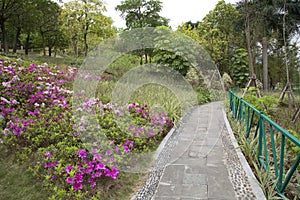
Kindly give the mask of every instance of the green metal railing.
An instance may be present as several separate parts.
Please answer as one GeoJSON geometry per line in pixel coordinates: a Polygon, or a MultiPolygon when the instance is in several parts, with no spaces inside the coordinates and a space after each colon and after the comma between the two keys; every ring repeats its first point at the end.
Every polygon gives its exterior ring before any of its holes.
{"type": "Polygon", "coordinates": [[[294,145],[292,146],[300,147],[300,140],[298,139],[269,118],[262,112],[258,110],[240,97],[235,94],[231,91],[229,91],[230,106],[230,110],[233,116],[236,120],[242,121],[245,125],[245,136],[249,142],[257,138],[257,147],[254,151],[257,157],[259,164],[266,170],[272,167],[277,183],[276,188],[279,195],[285,198],[284,192],[294,173],[299,165],[300,161],[300,151],[295,158],[291,160],[287,160],[285,155],[287,148],[287,143],[294,145]],[[292,164],[289,168],[285,162],[291,162],[292,164]]]}

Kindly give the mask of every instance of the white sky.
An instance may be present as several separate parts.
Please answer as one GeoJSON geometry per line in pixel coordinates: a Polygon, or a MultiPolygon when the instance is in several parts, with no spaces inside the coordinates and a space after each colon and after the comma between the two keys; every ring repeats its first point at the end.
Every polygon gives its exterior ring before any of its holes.
{"type": "MultiPolygon", "coordinates": [[[[170,19],[169,25],[175,28],[183,22],[192,21],[192,22],[201,21],[209,11],[213,9],[219,0],[161,0],[163,4],[163,8],[161,14],[161,16],[165,17],[170,19]]],[[[107,10],[107,15],[113,19],[114,23],[113,25],[119,28],[126,28],[125,22],[120,16],[120,12],[115,11],[115,7],[120,4],[121,0],[104,0],[107,10]]],[[[239,0],[225,0],[225,2],[230,3],[235,3],[239,0]]]]}

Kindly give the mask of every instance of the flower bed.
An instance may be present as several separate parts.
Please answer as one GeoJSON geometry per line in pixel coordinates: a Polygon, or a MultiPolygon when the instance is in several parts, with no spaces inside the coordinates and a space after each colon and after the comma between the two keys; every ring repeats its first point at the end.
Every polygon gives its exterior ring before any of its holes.
{"type": "MultiPolygon", "coordinates": [[[[28,65],[21,60],[12,61],[0,59],[0,92],[0,113],[3,117],[2,122],[4,130],[0,132],[0,143],[17,156],[18,160],[27,163],[32,171],[49,191],[51,199],[64,198],[62,199],[100,198],[100,194],[96,188],[98,183],[108,178],[117,179],[120,173],[118,163],[122,162],[123,156],[132,152],[146,152],[154,150],[173,125],[166,113],[159,113],[152,110],[148,104],[140,105],[135,102],[130,103],[125,107],[117,107],[109,103],[104,104],[97,98],[84,99],[77,110],[72,109],[73,85],[74,78],[78,75],[78,70],[70,66],[50,66],[46,64],[39,65],[32,63],[28,65]],[[86,133],[93,133],[94,140],[85,140],[86,133]],[[99,132],[106,137],[106,140],[99,140],[99,132]]],[[[107,77],[86,76],[86,79],[95,78],[99,81],[106,81],[107,77]]]]}

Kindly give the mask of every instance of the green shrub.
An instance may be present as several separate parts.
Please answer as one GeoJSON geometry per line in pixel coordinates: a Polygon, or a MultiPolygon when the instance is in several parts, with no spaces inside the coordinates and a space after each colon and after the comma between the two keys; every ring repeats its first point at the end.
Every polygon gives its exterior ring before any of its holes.
{"type": "Polygon", "coordinates": [[[195,90],[196,90],[198,101],[199,104],[203,104],[207,103],[211,101],[211,98],[210,93],[208,89],[202,86],[198,86],[195,90]]]}

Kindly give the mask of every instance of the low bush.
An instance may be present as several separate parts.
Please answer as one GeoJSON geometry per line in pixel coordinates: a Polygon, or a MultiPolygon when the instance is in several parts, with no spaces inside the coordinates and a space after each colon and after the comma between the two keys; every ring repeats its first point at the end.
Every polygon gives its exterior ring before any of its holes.
{"type": "MultiPolygon", "coordinates": [[[[109,103],[103,103],[98,99],[84,99],[80,105],[81,109],[77,110],[72,109],[73,94],[72,87],[73,80],[78,74],[78,70],[73,67],[50,66],[46,64],[38,65],[32,63],[26,66],[22,60],[6,60],[2,59],[0,69],[0,89],[1,93],[0,108],[4,130],[0,129],[0,143],[11,153],[16,155],[19,161],[29,166],[29,168],[49,192],[50,199],[99,199],[101,195],[98,191],[101,184],[109,179],[116,180],[120,172],[117,164],[121,162],[124,156],[131,151],[139,152],[153,150],[168,131],[173,125],[166,114],[152,111],[148,105],[140,105],[132,102],[124,108],[117,108],[109,103]],[[133,137],[135,133],[152,137],[133,137]],[[125,114],[127,117],[116,120],[116,116],[125,114]],[[102,131],[107,139],[102,139],[98,131],[102,131]],[[124,113],[119,112],[123,109],[124,113]]],[[[107,77],[84,76],[88,79],[96,78],[100,81],[107,82],[107,77]]]]}

